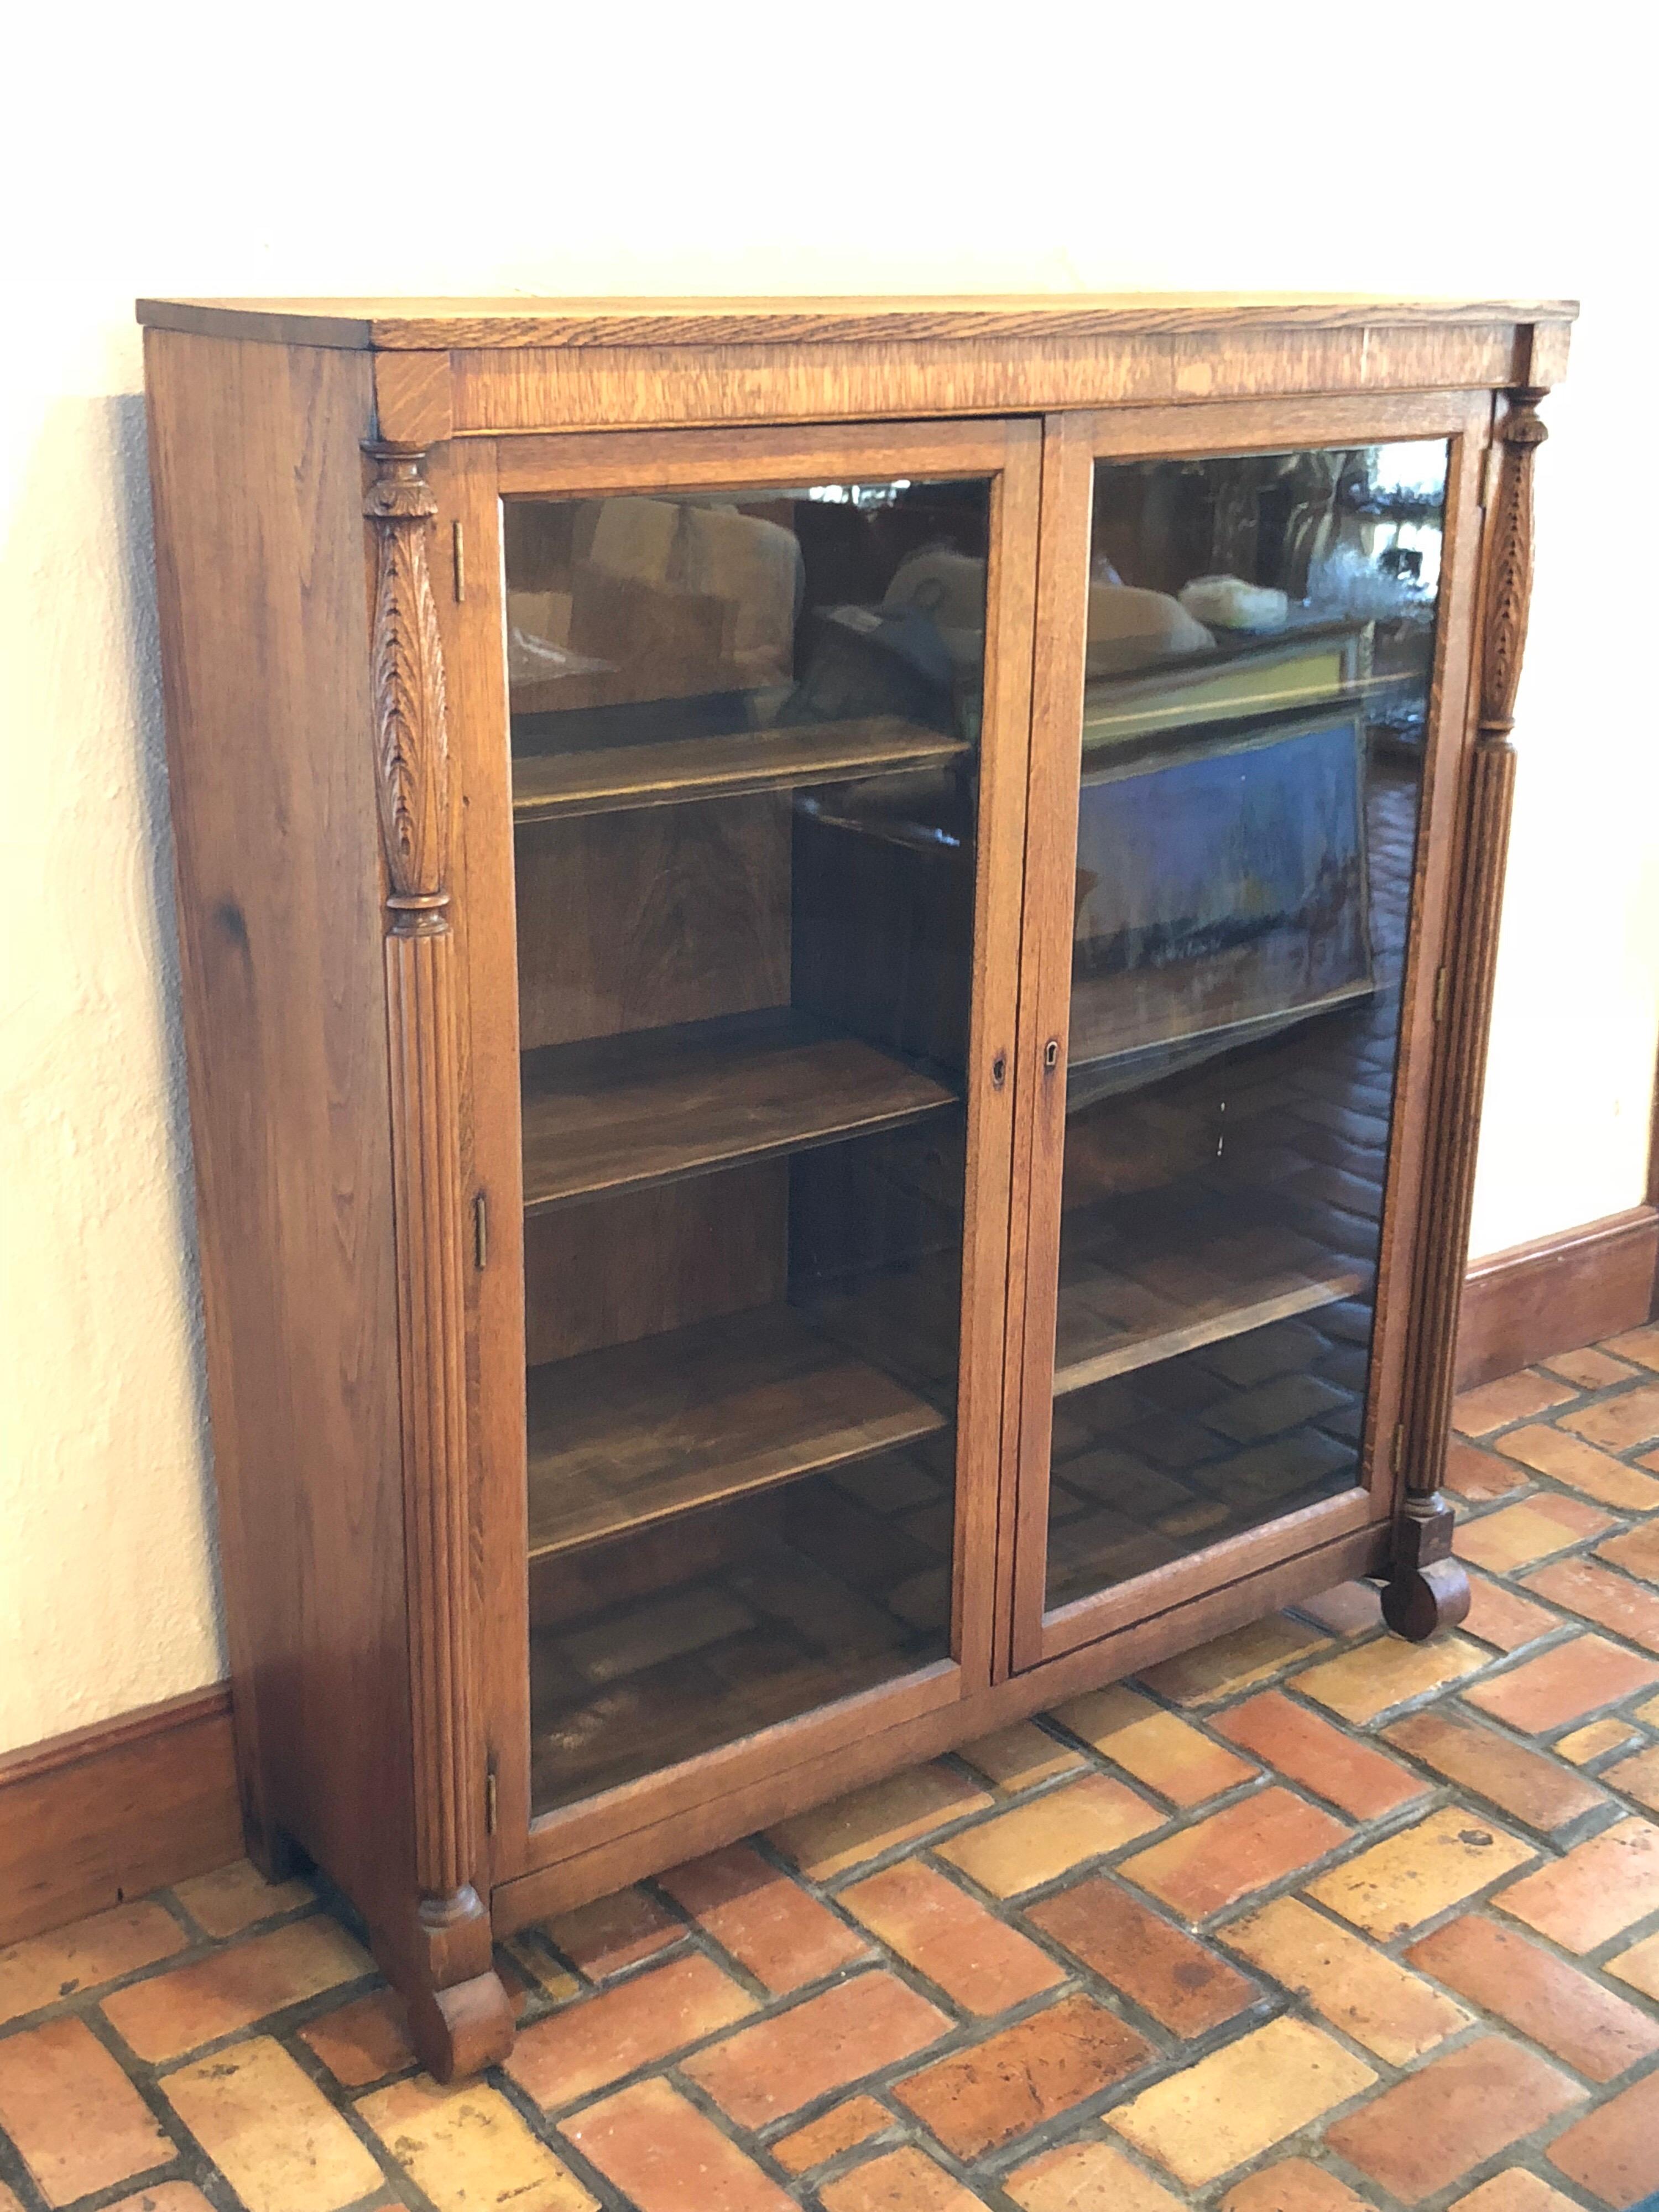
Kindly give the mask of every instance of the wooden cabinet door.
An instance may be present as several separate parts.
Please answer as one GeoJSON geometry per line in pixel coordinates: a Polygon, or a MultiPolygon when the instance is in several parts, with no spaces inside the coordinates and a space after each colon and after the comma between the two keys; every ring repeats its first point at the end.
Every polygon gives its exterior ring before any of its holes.
{"type": "Polygon", "coordinates": [[[1392,1510],[1441,933],[1466,719],[1480,465],[1492,410],[1485,395],[1416,398],[1243,403],[1052,417],[1046,430],[1021,1021],[1015,1255],[1028,1294],[1010,1365],[1019,1448],[1010,1663],[1022,1668],[1331,1546],[1334,1581],[1352,1570],[1353,1539],[1392,1510]]]}
{"type": "Polygon", "coordinates": [[[675,1819],[686,1841],[811,1796],[811,1762],[988,1685],[1000,1635],[994,1619],[1024,808],[1027,785],[1040,426],[1021,422],[458,441],[435,477],[457,538],[452,682],[462,787],[471,1189],[477,1243],[475,1421],[497,1881],[675,1819]]]}

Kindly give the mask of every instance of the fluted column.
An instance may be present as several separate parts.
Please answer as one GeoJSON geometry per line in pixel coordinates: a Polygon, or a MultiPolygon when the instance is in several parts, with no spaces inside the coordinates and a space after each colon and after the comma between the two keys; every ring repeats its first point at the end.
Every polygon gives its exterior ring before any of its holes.
{"type": "Polygon", "coordinates": [[[1451,1554],[1453,1514],[1441,1488],[1449,1430],[1458,1322],[1468,1249],[1516,767],[1510,739],[1529,609],[1533,556],[1533,465],[1547,430],[1534,411],[1545,391],[1529,386],[1515,392],[1497,434],[1500,460],[1484,550],[1478,729],[1466,766],[1454,895],[1447,921],[1447,994],[1436,1066],[1422,1252],[1415,1289],[1414,1352],[1405,1407],[1404,1487],[1397,1517],[1392,1577],[1384,1593],[1385,1615],[1396,1632],[1417,1640],[1462,1620],[1470,1603],[1467,1575],[1451,1554]]]}
{"type": "Polygon", "coordinates": [[[497,2056],[511,2044],[512,2018],[492,1970],[489,1918],[475,1889],[483,1784],[477,1711],[471,1595],[455,950],[450,918],[448,749],[442,647],[427,545],[436,501],[422,474],[424,454],[405,448],[370,446],[379,472],[364,506],[377,538],[373,674],[380,811],[386,879],[385,952],[398,1304],[404,1497],[420,1966],[423,1987],[411,1994],[411,2022],[428,2065],[443,2076],[497,2056]]]}

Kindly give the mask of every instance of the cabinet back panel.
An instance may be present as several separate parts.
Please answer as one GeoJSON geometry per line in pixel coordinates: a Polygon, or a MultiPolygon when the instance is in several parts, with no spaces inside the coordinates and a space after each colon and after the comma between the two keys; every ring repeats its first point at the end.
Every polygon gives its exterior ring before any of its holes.
{"type": "Polygon", "coordinates": [[[787,1004],[790,981],[790,807],[787,794],[763,794],[591,816],[526,827],[516,841],[521,1050],[787,1004]]]}
{"type": "Polygon", "coordinates": [[[527,1217],[525,1225],[526,1360],[532,1366],[768,1304],[783,1295],[789,1164],[778,1159],[527,1217]]]}
{"type": "Polygon", "coordinates": [[[832,798],[832,803],[797,815],[794,836],[793,933],[794,1002],[891,1051],[922,1057],[960,1078],[966,1063],[973,921],[973,798],[942,775],[896,776],[832,798]]]}
{"type": "Polygon", "coordinates": [[[648,1598],[732,1565],[741,1554],[744,1541],[775,1534],[786,1511],[787,1493],[775,1491],[744,1498],[739,1516],[717,1508],[653,1528],[630,1532],[612,1541],[532,1560],[529,1571],[529,1607],[532,1634],[648,1598]]]}

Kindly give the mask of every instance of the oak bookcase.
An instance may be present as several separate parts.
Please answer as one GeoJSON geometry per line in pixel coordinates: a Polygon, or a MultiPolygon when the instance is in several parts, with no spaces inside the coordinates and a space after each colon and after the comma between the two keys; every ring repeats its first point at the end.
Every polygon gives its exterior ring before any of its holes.
{"type": "Polygon", "coordinates": [[[1382,1578],[1390,1625],[1421,1638],[1468,1606],[1440,1490],[1513,764],[1508,738],[1528,605],[1536,404],[1565,368],[1568,303],[1064,297],[973,300],[142,302],[210,1397],[246,1834],[269,1874],[309,1858],[359,1909],[441,2078],[501,2057],[513,2029],[491,1944],[519,1927],[1354,1575],[1382,1578]]]}

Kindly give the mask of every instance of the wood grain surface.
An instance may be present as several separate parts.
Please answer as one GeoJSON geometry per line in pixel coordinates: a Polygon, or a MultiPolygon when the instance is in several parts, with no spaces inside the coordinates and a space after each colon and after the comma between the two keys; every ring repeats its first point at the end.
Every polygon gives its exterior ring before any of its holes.
{"type": "Polygon", "coordinates": [[[607,1345],[629,1342],[783,1297],[787,1285],[790,1167],[787,1157],[776,1156],[711,1175],[625,1189],[591,1205],[562,1206],[531,1212],[524,1219],[525,1359],[533,1367],[607,1345]]]}
{"type": "Polygon", "coordinates": [[[214,1456],[242,1806],[251,1849],[272,1866],[296,1840],[375,1922],[413,1914],[413,1810],[393,1206],[377,756],[370,698],[369,595],[361,443],[371,427],[367,362],[346,354],[231,343],[154,331],[146,343],[168,759],[214,1456]]]}
{"type": "Polygon", "coordinates": [[[763,794],[542,823],[518,831],[501,857],[517,920],[516,985],[522,1050],[780,1006],[791,990],[791,806],[786,795],[763,794]]]}
{"type": "Polygon", "coordinates": [[[1211,333],[1079,332],[1065,328],[1031,337],[993,334],[958,339],[819,340],[779,345],[732,341],[691,351],[676,343],[458,349],[450,354],[453,431],[459,435],[746,423],[765,417],[784,423],[1185,404],[1252,397],[1506,388],[1529,353],[1528,326],[1505,319],[1341,327],[1267,323],[1235,331],[1224,346],[1211,333]]]}
{"type": "Polygon", "coordinates": [[[981,295],[694,299],[427,299],[140,300],[137,315],[146,325],[295,343],[399,349],[665,344],[703,347],[739,338],[750,343],[792,344],[811,340],[951,340],[987,336],[1028,339],[1060,331],[1086,337],[1128,332],[1224,335],[1265,326],[1346,331],[1378,322],[1431,327],[1472,322],[1571,322],[1577,305],[1567,301],[1401,298],[1380,301],[1364,295],[1269,294],[1055,294],[1015,296],[981,295]]]}

